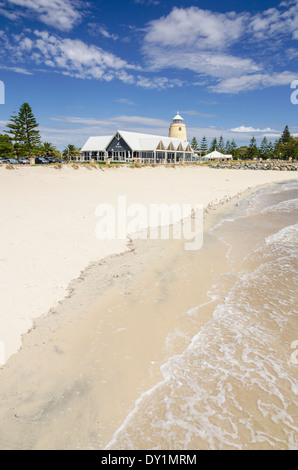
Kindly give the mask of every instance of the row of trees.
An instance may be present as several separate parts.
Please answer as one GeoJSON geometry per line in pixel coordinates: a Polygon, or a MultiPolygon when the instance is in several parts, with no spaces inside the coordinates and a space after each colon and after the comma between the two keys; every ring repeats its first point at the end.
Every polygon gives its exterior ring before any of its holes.
{"type": "Polygon", "coordinates": [[[62,153],[50,142],[42,142],[39,130],[38,131],[39,124],[38,124],[30,106],[28,103],[23,103],[20,107],[18,113],[14,112],[6,126],[7,128],[4,132],[4,134],[0,134],[0,158],[16,158],[36,156],[60,158],[67,158],[75,156],[79,153],[80,149],[76,148],[74,145],[70,144],[64,149],[62,153]]]}
{"type": "Polygon", "coordinates": [[[222,135],[218,140],[214,137],[209,146],[205,135],[202,139],[200,145],[195,137],[192,140],[191,145],[195,152],[203,156],[206,154],[216,150],[224,154],[231,154],[234,159],[251,159],[256,158],[269,159],[286,159],[290,158],[294,159],[298,159],[298,137],[293,137],[290,132],[288,126],[285,126],[284,130],[280,138],[273,143],[264,136],[259,146],[257,144],[256,138],[252,137],[248,146],[240,146],[239,148],[234,140],[225,142],[222,135]]]}

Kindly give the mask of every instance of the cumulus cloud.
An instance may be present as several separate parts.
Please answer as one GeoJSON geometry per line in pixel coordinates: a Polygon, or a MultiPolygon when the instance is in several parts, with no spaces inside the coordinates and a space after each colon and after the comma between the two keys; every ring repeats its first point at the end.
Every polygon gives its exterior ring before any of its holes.
{"type": "Polygon", "coordinates": [[[12,36],[13,40],[9,42],[7,38],[2,38],[7,52],[13,52],[13,57],[17,59],[19,64],[22,61],[28,63],[33,62],[38,65],[46,66],[67,75],[74,76],[78,78],[89,78],[102,79],[108,81],[113,78],[118,78],[124,82],[131,82],[132,78],[128,70],[139,70],[139,68],[115,55],[106,51],[99,47],[94,45],[85,43],[78,39],[61,38],[46,31],[41,31],[35,30],[31,39],[23,34],[12,36]]]}
{"type": "Polygon", "coordinates": [[[155,45],[177,47],[193,45],[197,49],[215,48],[221,49],[226,45],[233,42],[239,38],[242,32],[245,15],[237,15],[233,13],[222,14],[200,9],[196,7],[192,7],[184,9],[175,7],[170,14],[157,20],[152,21],[148,24],[147,33],[145,37],[145,43],[148,45],[155,45]]]}
{"type": "MultiPolygon", "coordinates": [[[[219,13],[201,9],[197,7],[181,8],[176,7],[167,15],[148,23],[146,31],[142,50],[146,60],[152,69],[160,70],[170,68],[193,71],[202,77],[207,76],[215,83],[209,85],[209,90],[218,93],[237,93],[258,88],[288,84],[294,74],[287,71],[269,73],[267,63],[265,73],[263,61],[256,62],[256,47],[263,51],[267,40],[272,42],[273,37],[291,36],[293,40],[298,38],[298,1],[283,2],[278,8],[273,8],[254,14],[246,12],[242,13],[229,12],[225,13],[219,13]],[[245,57],[240,54],[243,47],[245,51],[245,57]],[[237,55],[235,52],[237,46],[237,55]]],[[[270,54],[265,58],[270,62],[270,54]]],[[[272,60],[272,70],[276,62],[272,60]]],[[[291,51],[292,58],[295,54],[291,51]]]]}
{"type": "Polygon", "coordinates": [[[183,81],[176,79],[171,79],[161,76],[146,77],[140,74],[142,67],[138,65],[132,64],[112,53],[106,51],[100,47],[95,45],[86,43],[79,39],[62,38],[55,34],[51,34],[47,31],[43,31],[35,30],[30,37],[24,33],[13,35],[9,37],[5,34],[0,35],[0,46],[5,53],[11,57],[11,60],[16,62],[18,66],[22,63],[26,64],[28,69],[28,64],[38,66],[38,69],[45,72],[51,70],[64,75],[82,79],[92,79],[103,80],[107,82],[117,79],[128,85],[134,84],[139,87],[147,89],[156,89],[160,90],[177,86],[183,86],[183,81]]]}
{"type": "MultiPolygon", "coordinates": [[[[146,68],[139,64],[133,64],[124,59],[97,46],[87,43],[80,39],[63,38],[45,31],[36,31],[32,34],[22,33],[9,39],[2,37],[5,46],[1,51],[6,52],[11,51],[10,60],[17,62],[8,65],[19,67],[21,62],[36,65],[40,68],[47,68],[66,75],[78,78],[110,81],[116,78],[127,84],[131,84],[147,89],[163,89],[183,86],[188,84],[182,74],[188,70],[187,81],[198,86],[208,86],[209,92],[235,94],[245,91],[288,84],[296,77],[294,73],[282,67],[286,60],[297,58],[297,48],[289,42],[298,39],[298,0],[286,0],[276,7],[254,13],[246,12],[237,13],[233,12],[220,13],[195,7],[175,7],[166,15],[149,22],[143,30],[144,34],[141,50],[146,68]],[[177,71],[175,78],[168,76],[170,69],[177,71]],[[268,51],[264,63],[264,50],[268,51]],[[275,47],[275,56],[270,50],[275,47]],[[285,49],[283,41],[287,41],[285,49]]],[[[71,30],[82,18],[86,3],[79,0],[0,0],[0,13],[13,20],[30,13],[49,26],[65,31],[71,30]]],[[[117,35],[108,30],[106,26],[95,23],[89,23],[88,33],[99,35],[112,40],[119,39],[117,35]]],[[[157,3],[152,0],[135,0],[135,3],[150,4],[157,3]]]]}
{"type": "Polygon", "coordinates": [[[60,30],[67,31],[71,30],[75,24],[81,20],[81,13],[78,7],[83,4],[77,0],[76,1],[66,0],[5,0],[4,7],[0,9],[0,13],[10,19],[15,20],[23,16],[34,13],[39,20],[47,25],[51,26],[60,30]]]}
{"type": "Polygon", "coordinates": [[[259,39],[270,38],[280,35],[291,35],[293,39],[298,39],[298,23],[297,19],[298,15],[298,4],[297,0],[292,1],[286,1],[281,3],[278,8],[271,8],[257,13],[251,17],[248,26],[249,32],[253,34],[255,38],[259,39]]]}

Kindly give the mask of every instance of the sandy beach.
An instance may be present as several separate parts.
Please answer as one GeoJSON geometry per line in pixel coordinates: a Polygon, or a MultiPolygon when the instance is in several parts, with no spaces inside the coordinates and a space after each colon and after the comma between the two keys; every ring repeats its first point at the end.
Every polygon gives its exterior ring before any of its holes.
{"type": "Polygon", "coordinates": [[[192,253],[183,251],[183,240],[134,240],[98,240],[95,235],[96,207],[103,202],[116,205],[118,196],[126,196],[129,203],[140,203],[147,207],[152,203],[202,204],[205,209],[205,230],[257,190],[277,183],[298,179],[294,172],[220,170],[192,166],[180,168],[128,168],[90,169],[26,167],[11,171],[0,167],[0,208],[2,227],[0,238],[0,339],[4,345],[2,359],[5,365],[1,370],[2,400],[0,415],[6,430],[1,440],[0,448],[78,448],[106,448],[112,440],[115,433],[140,395],[161,380],[160,366],[174,353],[182,352],[190,340],[191,315],[182,321],[179,316],[199,303],[208,305],[206,311],[202,308],[196,326],[196,331],[210,319],[209,299],[206,294],[214,277],[226,269],[226,258],[221,246],[206,241],[209,251],[201,254],[199,265],[192,253]],[[183,332],[173,339],[168,333],[177,329],[183,332]]]}
{"type": "Polygon", "coordinates": [[[99,241],[95,235],[96,220],[95,213],[96,207],[104,202],[116,205],[118,196],[124,195],[131,204],[136,202],[148,207],[150,203],[202,204],[206,207],[235,196],[247,189],[270,183],[296,178],[296,174],[289,172],[239,171],[227,170],[218,171],[207,168],[144,168],[140,169],[114,168],[105,171],[83,168],[76,170],[69,168],[58,169],[41,167],[31,168],[24,167],[13,171],[0,168],[0,215],[2,223],[0,250],[0,310],[1,314],[0,337],[5,347],[5,361],[18,350],[21,344],[21,335],[31,328],[33,319],[46,313],[67,295],[67,289],[70,281],[78,277],[83,269],[90,263],[101,259],[113,253],[123,252],[126,248],[126,241],[120,240],[99,241]]]}

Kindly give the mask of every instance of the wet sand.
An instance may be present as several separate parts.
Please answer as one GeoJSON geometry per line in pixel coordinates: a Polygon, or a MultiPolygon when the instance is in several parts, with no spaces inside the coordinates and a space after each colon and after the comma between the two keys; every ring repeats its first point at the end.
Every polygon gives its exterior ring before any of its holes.
{"type": "MultiPolygon", "coordinates": [[[[11,357],[0,371],[1,394],[0,409],[0,449],[104,449],[127,415],[132,410],[139,395],[161,380],[160,367],[172,354],[182,352],[190,340],[189,332],[195,333],[208,319],[214,307],[207,294],[214,276],[225,270],[226,260],[222,247],[205,240],[210,245],[206,252],[184,251],[184,240],[132,240],[127,253],[109,256],[100,262],[90,264],[69,287],[69,295],[47,314],[35,320],[33,328],[22,337],[22,346],[19,352],[11,357]],[[206,308],[201,308],[199,321],[192,329],[192,318],[183,314],[194,306],[206,302],[206,308]],[[180,333],[178,337],[174,334],[178,329],[180,333]]],[[[205,231],[239,202],[240,196],[205,213],[205,231]]]]}

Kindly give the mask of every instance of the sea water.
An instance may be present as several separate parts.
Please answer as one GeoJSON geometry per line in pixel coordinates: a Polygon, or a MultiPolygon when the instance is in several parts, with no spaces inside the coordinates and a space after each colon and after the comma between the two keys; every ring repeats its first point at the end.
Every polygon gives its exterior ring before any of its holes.
{"type": "MultiPolygon", "coordinates": [[[[141,393],[134,406],[107,445],[106,449],[173,449],[177,450],[204,449],[298,449],[298,412],[297,405],[298,383],[298,366],[293,359],[293,345],[298,338],[297,305],[298,265],[298,181],[292,181],[259,191],[251,200],[240,202],[234,212],[213,226],[208,236],[213,238],[214,243],[222,243],[227,263],[227,271],[214,278],[208,294],[213,309],[207,322],[192,334],[188,332],[189,340],[184,350],[170,356],[161,367],[162,379],[151,388],[141,393]]],[[[199,316],[203,305],[194,305],[192,309],[180,314],[195,321],[199,316]]],[[[171,333],[171,347],[173,347],[173,335],[179,335],[179,330],[171,333]]]]}

